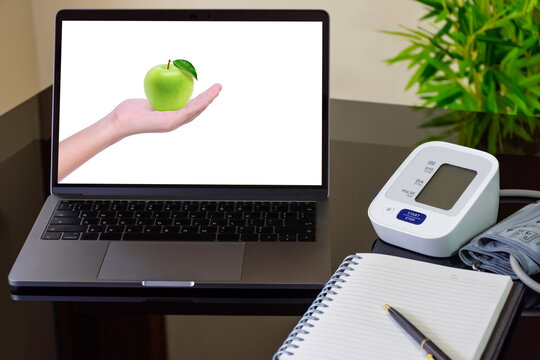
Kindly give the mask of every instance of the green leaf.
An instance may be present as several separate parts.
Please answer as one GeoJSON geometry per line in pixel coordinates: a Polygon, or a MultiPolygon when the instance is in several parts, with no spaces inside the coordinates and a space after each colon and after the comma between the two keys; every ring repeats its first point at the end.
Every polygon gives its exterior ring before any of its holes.
{"type": "Polygon", "coordinates": [[[463,120],[463,112],[456,112],[454,111],[447,114],[433,118],[423,123],[419,126],[420,128],[437,127],[441,127],[455,125],[463,120]]]}
{"type": "Polygon", "coordinates": [[[518,45],[503,39],[491,36],[483,35],[479,35],[475,38],[479,41],[494,43],[500,45],[512,47],[518,47],[518,45]]]}
{"type": "Polygon", "coordinates": [[[442,9],[443,7],[441,0],[415,0],[423,4],[438,10],[442,9]]]}
{"type": "Polygon", "coordinates": [[[410,54],[419,47],[415,44],[414,44],[401,51],[399,54],[392,58],[385,61],[389,64],[392,64],[396,62],[411,59],[414,55],[415,54],[410,54]]]}
{"type": "Polygon", "coordinates": [[[496,117],[494,117],[491,122],[488,132],[488,136],[487,140],[488,144],[488,150],[491,154],[495,154],[497,150],[497,146],[498,138],[500,134],[499,119],[496,117]]]}
{"type": "Polygon", "coordinates": [[[520,59],[516,61],[515,65],[519,68],[527,67],[531,67],[535,65],[540,65],[540,51],[539,53],[529,57],[525,57],[520,59]]]}
{"type": "Polygon", "coordinates": [[[190,74],[197,80],[198,80],[197,75],[197,73],[194,67],[189,61],[181,59],[178,59],[173,61],[174,66],[190,74]]]}
{"type": "Polygon", "coordinates": [[[532,142],[533,140],[532,136],[528,133],[523,128],[519,127],[517,127],[514,133],[516,135],[524,140],[529,141],[527,142],[532,142]]]}
{"type": "Polygon", "coordinates": [[[470,143],[471,147],[472,147],[476,148],[482,139],[487,129],[491,122],[490,118],[484,114],[478,119],[476,119],[476,122],[473,135],[471,137],[470,143]]]}
{"type": "Polygon", "coordinates": [[[527,87],[533,85],[540,85],[540,74],[536,74],[536,75],[526,78],[520,81],[519,82],[519,86],[523,87],[527,87]]]}
{"type": "Polygon", "coordinates": [[[380,32],[386,34],[399,36],[409,38],[416,40],[421,40],[421,37],[418,36],[410,33],[396,31],[380,30],[380,32]]]}

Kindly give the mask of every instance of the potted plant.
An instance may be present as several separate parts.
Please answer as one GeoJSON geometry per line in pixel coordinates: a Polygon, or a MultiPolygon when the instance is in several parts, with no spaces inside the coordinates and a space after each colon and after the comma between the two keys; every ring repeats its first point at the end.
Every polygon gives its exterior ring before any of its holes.
{"type": "Polygon", "coordinates": [[[405,89],[418,85],[417,91],[423,102],[422,107],[441,107],[457,111],[433,118],[420,126],[441,128],[440,134],[425,140],[442,139],[457,133],[459,144],[482,148],[492,153],[502,152],[503,148],[518,141],[534,145],[539,143],[540,114],[540,3],[536,0],[414,0],[426,6],[426,14],[421,19],[423,23],[415,29],[403,27],[403,31],[383,31],[386,33],[406,38],[410,44],[393,58],[386,60],[390,64],[400,61],[409,62],[409,68],[415,70],[405,89]]]}

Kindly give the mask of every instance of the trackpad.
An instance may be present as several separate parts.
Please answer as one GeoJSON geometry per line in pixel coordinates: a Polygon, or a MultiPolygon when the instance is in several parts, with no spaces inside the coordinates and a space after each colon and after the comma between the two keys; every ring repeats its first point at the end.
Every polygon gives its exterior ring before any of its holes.
{"type": "Polygon", "coordinates": [[[108,248],[104,261],[99,272],[98,279],[107,280],[125,280],[148,281],[158,280],[179,281],[237,281],[241,279],[244,250],[244,243],[138,243],[112,242],[108,248]]]}

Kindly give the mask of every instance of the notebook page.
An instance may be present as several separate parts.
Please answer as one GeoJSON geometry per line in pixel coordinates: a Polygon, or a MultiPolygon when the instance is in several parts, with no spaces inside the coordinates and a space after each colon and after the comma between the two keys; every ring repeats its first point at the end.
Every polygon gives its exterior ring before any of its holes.
{"type": "Polygon", "coordinates": [[[426,354],[395,322],[386,311],[384,305],[388,304],[402,313],[419,329],[453,359],[478,359],[481,355],[512,285],[509,277],[446,267],[382,254],[357,254],[363,258],[355,261],[359,264],[350,266],[355,270],[347,272],[352,276],[344,277],[347,281],[324,309],[324,314],[318,316],[320,320],[310,322],[316,326],[306,329],[311,333],[299,336],[305,340],[292,342],[300,347],[292,350],[294,357],[283,356],[279,359],[397,359],[426,359],[426,354]]]}

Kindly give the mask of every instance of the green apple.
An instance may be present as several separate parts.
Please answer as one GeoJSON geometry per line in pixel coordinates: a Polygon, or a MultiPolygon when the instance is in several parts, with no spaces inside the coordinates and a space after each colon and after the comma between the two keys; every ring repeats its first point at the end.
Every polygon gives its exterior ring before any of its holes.
{"type": "Polygon", "coordinates": [[[190,99],[193,92],[194,82],[193,78],[197,79],[197,75],[193,66],[186,60],[175,60],[171,65],[171,60],[166,64],[158,65],[150,69],[146,75],[144,81],[144,88],[146,96],[149,102],[156,110],[165,111],[177,110],[185,107],[190,99]]]}

